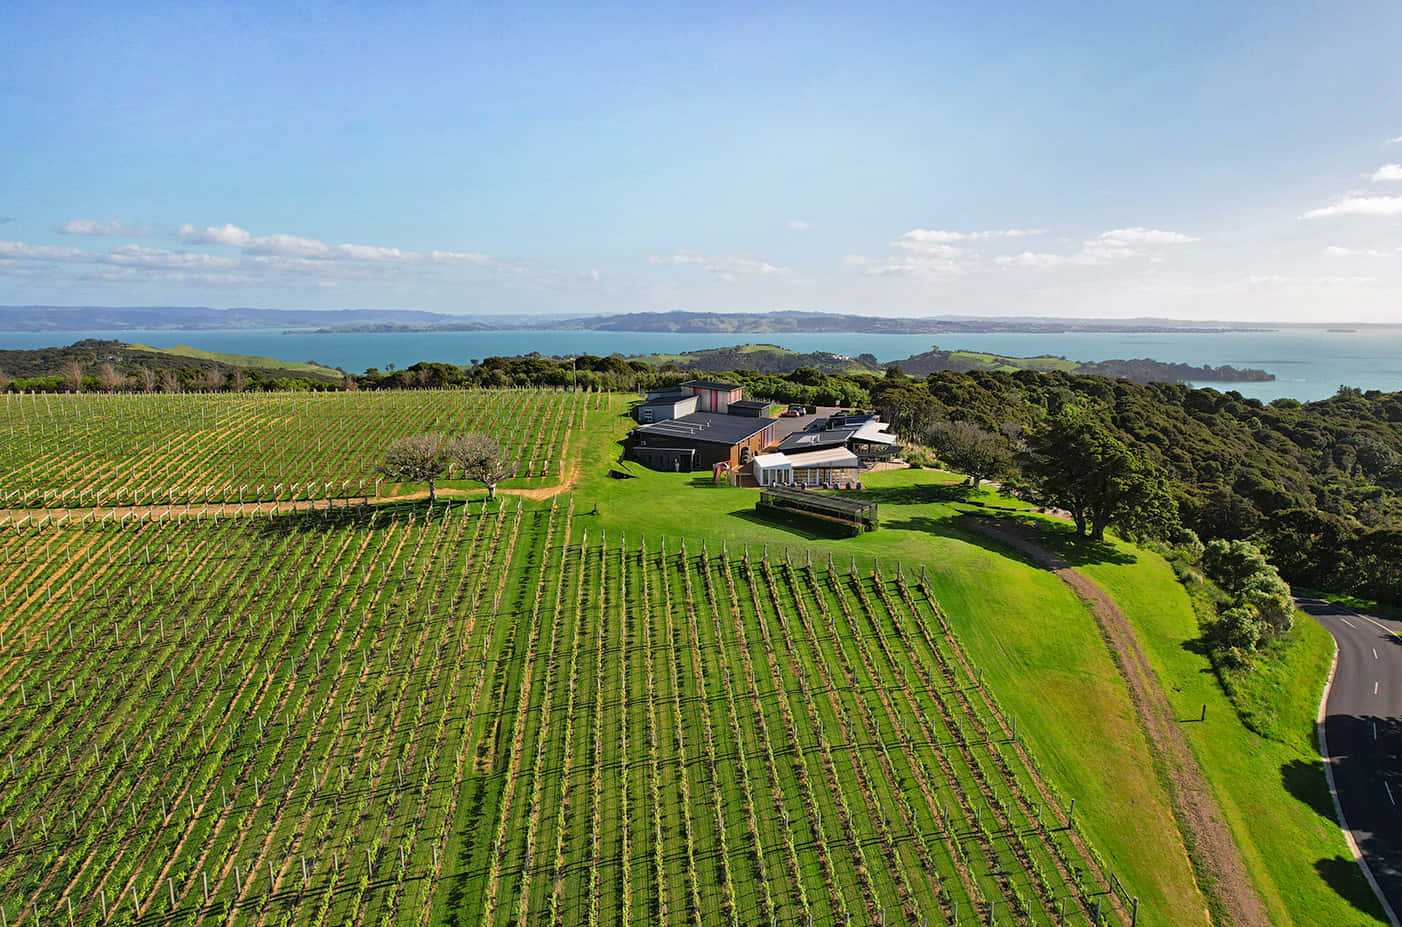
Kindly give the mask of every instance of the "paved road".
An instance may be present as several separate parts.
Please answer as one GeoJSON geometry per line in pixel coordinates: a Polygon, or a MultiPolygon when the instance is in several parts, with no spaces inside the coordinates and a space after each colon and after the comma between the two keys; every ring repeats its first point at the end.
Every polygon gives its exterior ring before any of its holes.
{"type": "Polygon", "coordinates": [[[1394,926],[1399,922],[1394,912],[1402,910],[1402,635],[1402,622],[1384,620],[1318,599],[1297,598],[1298,607],[1315,617],[1334,636],[1339,649],[1337,670],[1324,709],[1325,742],[1339,808],[1376,884],[1391,909],[1388,914],[1394,926]]]}

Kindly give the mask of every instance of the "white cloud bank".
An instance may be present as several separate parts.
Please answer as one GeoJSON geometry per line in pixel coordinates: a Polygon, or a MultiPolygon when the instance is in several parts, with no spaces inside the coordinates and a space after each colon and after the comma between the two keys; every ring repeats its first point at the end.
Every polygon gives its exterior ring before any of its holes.
{"type": "Polygon", "coordinates": [[[767,276],[787,274],[789,269],[776,266],[766,261],[740,256],[724,256],[708,255],[692,249],[680,249],[671,256],[649,256],[649,263],[655,265],[696,265],[720,279],[729,282],[733,282],[742,276],[767,276]]]}
{"type": "Polygon", "coordinates": [[[112,237],[149,237],[159,233],[159,227],[148,223],[129,224],[118,221],[103,221],[81,218],[74,218],[57,227],[57,231],[66,235],[103,236],[112,237]]]}
{"type": "Polygon", "coordinates": [[[1402,164],[1396,163],[1389,163],[1381,166],[1371,175],[1370,179],[1374,182],[1402,181],[1402,164]]]}
{"type": "Polygon", "coordinates": [[[195,250],[174,250],[126,244],[101,252],[72,247],[34,245],[17,241],[0,241],[0,274],[62,283],[77,280],[128,283],[163,281],[181,281],[223,286],[295,280],[311,281],[318,285],[333,285],[338,281],[370,282],[403,279],[403,274],[456,266],[522,272],[525,267],[507,264],[482,253],[441,250],[421,251],[351,243],[335,244],[283,233],[257,236],[233,224],[199,227],[188,223],[172,231],[153,225],[74,219],[57,228],[63,234],[101,236],[149,234],[171,236],[195,250]],[[241,253],[232,257],[208,252],[199,247],[236,248],[241,253]]]}
{"type": "Polygon", "coordinates": [[[1402,196],[1373,196],[1355,193],[1351,193],[1340,197],[1331,205],[1310,210],[1301,215],[1302,219],[1328,218],[1347,215],[1385,217],[1402,215],[1402,196]]]}

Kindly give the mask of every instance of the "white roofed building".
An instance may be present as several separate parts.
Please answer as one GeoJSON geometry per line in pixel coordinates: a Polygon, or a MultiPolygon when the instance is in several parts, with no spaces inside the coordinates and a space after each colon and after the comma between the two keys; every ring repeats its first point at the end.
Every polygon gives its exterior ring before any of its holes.
{"type": "Polygon", "coordinates": [[[759,486],[785,485],[819,487],[844,487],[858,483],[858,456],[841,446],[797,453],[772,453],[759,455],[754,459],[752,473],[759,486]]]}

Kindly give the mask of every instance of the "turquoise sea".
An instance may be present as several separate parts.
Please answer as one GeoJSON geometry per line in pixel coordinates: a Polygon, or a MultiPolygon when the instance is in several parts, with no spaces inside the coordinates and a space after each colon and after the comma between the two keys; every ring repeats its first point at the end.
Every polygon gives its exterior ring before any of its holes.
{"type": "Polygon", "coordinates": [[[752,342],[775,343],[795,351],[826,351],[849,355],[871,353],[883,361],[895,360],[939,346],[944,349],[967,349],[1016,356],[1051,354],[1083,361],[1143,357],[1162,361],[1261,368],[1277,375],[1275,382],[1216,386],[1265,400],[1288,396],[1305,401],[1331,396],[1341,385],[1388,391],[1402,390],[1402,326],[1352,331],[1313,329],[1197,334],[1110,333],[909,335],[857,334],[714,335],[569,331],[516,331],[420,333],[290,334],[272,330],[0,333],[0,348],[30,348],[68,344],[82,338],[107,338],[167,348],[181,343],[208,350],[269,356],[292,361],[314,361],[351,372],[408,366],[422,359],[463,365],[488,356],[537,352],[550,355],[674,352],[752,342]]]}

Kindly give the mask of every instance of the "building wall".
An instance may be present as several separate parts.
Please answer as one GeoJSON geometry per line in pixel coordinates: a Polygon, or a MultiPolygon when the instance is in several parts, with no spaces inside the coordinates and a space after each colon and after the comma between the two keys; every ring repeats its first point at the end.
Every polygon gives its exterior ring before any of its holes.
{"type": "Polygon", "coordinates": [[[681,397],[670,403],[662,402],[643,403],[636,407],[634,414],[638,421],[645,424],[683,417],[697,411],[697,397],[693,395],[681,397]]]}
{"type": "Polygon", "coordinates": [[[822,466],[824,467],[793,468],[793,483],[803,485],[838,484],[852,482],[856,482],[858,478],[856,468],[839,466],[822,466]]]}
{"type": "Polygon", "coordinates": [[[761,453],[772,443],[773,433],[773,425],[768,425],[760,432],[743,441],[733,445],[727,445],[693,440],[685,438],[664,436],[651,436],[645,438],[648,447],[687,447],[694,448],[696,452],[693,470],[710,470],[716,463],[729,462],[732,470],[738,471],[742,465],[740,459],[743,448],[749,448],[752,457],[761,453]]]}
{"type": "Polygon", "coordinates": [[[725,391],[692,387],[693,391],[698,397],[698,405],[696,411],[726,413],[730,402],[740,400],[742,393],[741,389],[725,391]]]}
{"type": "Polygon", "coordinates": [[[737,470],[742,466],[741,455],[744,448],[749,448],[751,459],[764,451],[773,441],[773,426],[769,425],[758,433],[745,440],[734,445],[730,449],[729,459],[733,470],[737,470]]]}

